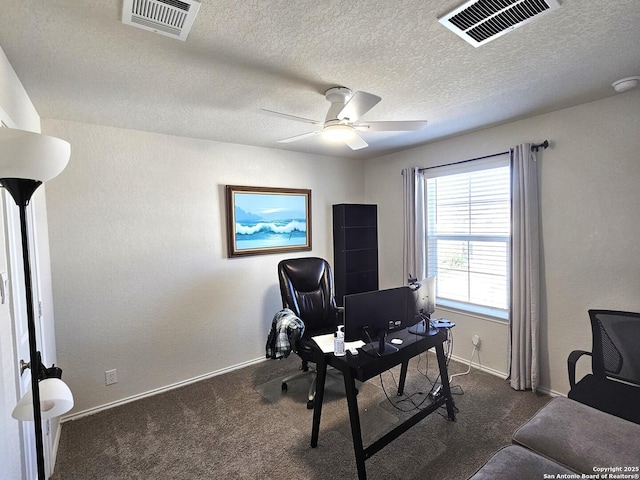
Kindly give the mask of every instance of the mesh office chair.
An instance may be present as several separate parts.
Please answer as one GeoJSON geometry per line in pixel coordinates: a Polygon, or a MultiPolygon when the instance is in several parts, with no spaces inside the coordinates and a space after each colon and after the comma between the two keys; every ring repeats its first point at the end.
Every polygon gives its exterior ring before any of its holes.
{"type": "Polygon", "coordinates": [[[589,310],[591,322],[593,342],[592,352],[581,350],[575,350],[568,356],[568,368],[570,387],[568,397],[584,404],[636,423],[640,423],[640,313],[605,310],[589,310]],[[576,383],[575,378],[577,360],[584,355],[592,356],[592,372],[576,383]]]}
{"type": "Polygon", "coordinates": [[[305,331],[304,336],[294,342],[293,349],[302,360],[301,372],[283,379],[282,384],[282,390],[287,391],[287,382],[308,374],[312,375],[312,382],[309,390],[307,408],[312,409],[316,390],[316,374],[315,369],[309,369],[308,363],[314,361],[311,348],[305,344],[312,336],[335,332],[338,320],[338,311],[334,298],[333,279],[330,266],[324,259],[313,257],[282,260],[278,265],[278,274],[283,307],[291,310],[305,323],[305,331]]]}

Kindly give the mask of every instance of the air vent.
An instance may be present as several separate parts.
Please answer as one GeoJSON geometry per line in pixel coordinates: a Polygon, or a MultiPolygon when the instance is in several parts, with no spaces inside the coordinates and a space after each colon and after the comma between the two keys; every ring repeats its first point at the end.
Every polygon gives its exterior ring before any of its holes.
{"type": "Polygon", "coordinates": [[[533,20],[544,14],[561,7],[558,0],[471,0],[438,19],[439,22],[475,47],[480,46],[533,20]]]}
{"type": "Polygon", "coordinates": [[[200,7],[200,2],[195,0],[124,0],[123,6],[122,23],[185,41],[200,7]]]}

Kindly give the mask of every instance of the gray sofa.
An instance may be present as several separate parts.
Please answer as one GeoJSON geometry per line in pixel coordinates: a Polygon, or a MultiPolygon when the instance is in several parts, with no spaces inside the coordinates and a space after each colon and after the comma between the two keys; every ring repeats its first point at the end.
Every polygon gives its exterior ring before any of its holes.
{"type": "Polygon", "coordinates": [[[555,397],[514,433],[511,445],[504,447],[492,456],[469,480],[494,480],[498,479],[539,480],[546,478],[595,478],[599,479],[640,478],[640,425],[625,420],[563,397],[555,397]]]}

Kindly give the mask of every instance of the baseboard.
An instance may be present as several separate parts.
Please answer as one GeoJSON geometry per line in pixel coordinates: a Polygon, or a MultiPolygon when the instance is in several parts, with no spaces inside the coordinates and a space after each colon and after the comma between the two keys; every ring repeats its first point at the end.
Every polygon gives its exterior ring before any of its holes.
{"type": "MultiPolygon", "coordinates": [[[[252,365],[266,361],[265,357],[261,357],[249,361],[238,364],[182,381],[142,393],[112,402],[61,417],[60,423],[62,424],[88,416],[122,405],[135,401],[162,393],[213,377],[227,373],[252,365]]],[[[58,433],[57,437],[59,437],[61,428],[58,428],[58,433]]]]}
{"type": "Polygon", "coordinates": [[[566,397],[566,394],[552,390],[548,388],[538,386],[537,391],[538,392],[554,397],[560,396],[562,397],[566,397]]]}
{"type": "MultiPolygon", "coordinates": [[[[475,368],[493,375],[505,380],[508,378],[508,374],[491,368],[486,367],[476,362],[472,362],[470,367],[475,368]]],[[[548,395],[554,397],[558,396],[562,396],[566,397],[566,394],[561,393],[546,387],[538,386],[536,390],[537,392],[548,395]]],[[[459,362],[468,366],[470,361],[454,355],[451,355],[451,359],[459,362]]]]}
{"type": "MultiPolygon", "coordinates": [[[[498,377],[504,380],[508,377],[507,373],[487,367],[479,363],[471,361],[471,367],[493,375],[498,377]]],[[[468,366],[469,364],[469,360],[451,354],[451,359],[461,363],[468,366]]]]}
{"type": "MultiPolygon", "coordinates": [[[[202,375],[156,389],[122,399],[61,417],[60,422],[60,426],[57,430],[53,448],[54,456],[57,451],[61,433],[62,424],[88,416],[122,405],[138,400],[149,397],[197,382],[265,361],[264,357],[255,359],[202,375]]],[[[508,377],[507,373],[496,370],[475,362],[471,362],[471,367],[480,370],[498,377],[504,380],[508,377]]],[[[567,396],[563,394],[544,387],[538,387],[539,392],[554,396],[567,396]]],[[[451,354],[451,359],[469,366],[469,360],[462,358],[451,354]]]]}

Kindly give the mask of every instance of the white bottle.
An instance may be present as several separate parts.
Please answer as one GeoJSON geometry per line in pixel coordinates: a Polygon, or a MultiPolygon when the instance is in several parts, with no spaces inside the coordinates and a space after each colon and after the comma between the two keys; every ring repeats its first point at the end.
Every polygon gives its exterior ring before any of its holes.
{"type": "Polygon", "coordinates": [[[343,356],[347,353],[345,352],[344,335],[343,326],[338,326],[337,330],[334,334],[334,356],[343,356]]]}

